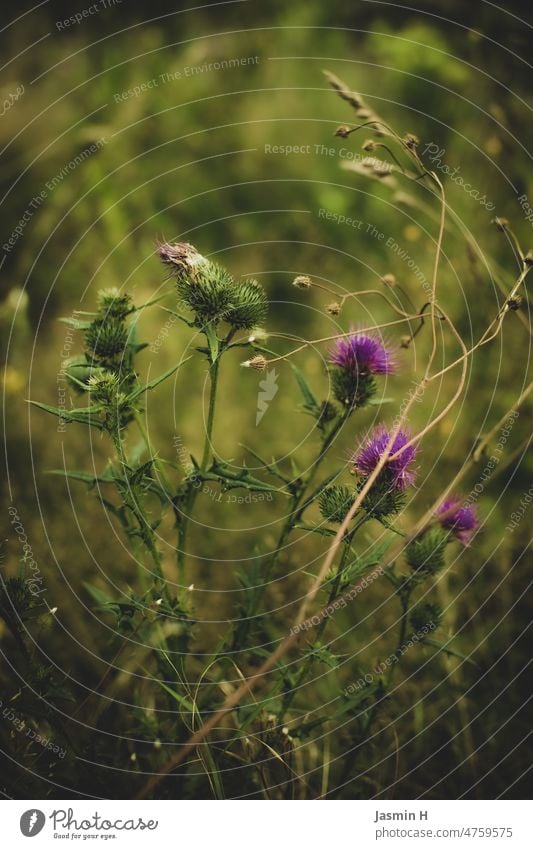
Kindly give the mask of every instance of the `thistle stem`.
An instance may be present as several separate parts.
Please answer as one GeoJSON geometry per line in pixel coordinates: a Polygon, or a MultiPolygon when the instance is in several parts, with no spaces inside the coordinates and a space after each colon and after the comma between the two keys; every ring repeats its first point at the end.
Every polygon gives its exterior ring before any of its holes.
{"type": "MultiPolygon", "coordinates": [[[[189,484],[184,503],[183,515],[179,529],[177,552],[177,560],[178,582],[184,588],[186,584],[186,545],[189,520],[197,495],[198,489],[189,484]]],[[[220,355],[218,354],[211,363],[210,374],[210,394],[204,446],[200,469],[200,477],[207,470],[211,453],[211,447],[214,422],[220,355]]]]}

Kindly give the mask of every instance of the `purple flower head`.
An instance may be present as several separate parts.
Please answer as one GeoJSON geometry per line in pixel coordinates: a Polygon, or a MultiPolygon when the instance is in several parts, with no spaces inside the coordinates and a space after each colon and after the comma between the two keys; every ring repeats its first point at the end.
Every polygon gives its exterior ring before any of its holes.
{"type": "Polygon", "coordinates": [[[391,352],[380,339],[363,333],[353,332],[348,337],[339,338],[329,352],[329,362],[342,368],[355,375],[376,374],[388,374],[394,371],[395,365],[391,358],[391,352]]]}
{"type": "MultiPolygon", "coordinates": [[[[384,425],[379,425],[371,433],[354,458],[354,466],[360,474],[367,476],[371,474],[386,450],[391,434],[384,425]]],[[[390,477],[391,486],[398,491],[402,491],[415,481],[415,473],[409,469],[415,458],[417,451],[415,445],[409,445],[399,456],[389,459],[382,470],[390,477]]],[[[409,442],[410,434],[400,430],[395,437],[388,456],[391,457],[409,442]]]]}
{"type": "Polygon", "coordinates": [[[452,496],[443,501],[435,511],[435,515],[438,521],[443,528],[452,532],[457,539],[465,546],[469,544],[479,525],[476,509],[475,505],[465,505],[460,497],[456,496],[452,496]]]}

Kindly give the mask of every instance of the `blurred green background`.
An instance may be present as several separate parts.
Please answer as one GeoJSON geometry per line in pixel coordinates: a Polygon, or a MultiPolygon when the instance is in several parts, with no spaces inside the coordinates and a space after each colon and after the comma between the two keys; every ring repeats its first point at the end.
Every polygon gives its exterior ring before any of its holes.
{"type": "MultiPolygon", "coordinates": [[[[173,306],[172,289],[154,255],[156,240],[189,241],[238,275],[253,274],[263,283],[272,302],[269,330],[318,339],[350,327],[391,320],[391,313],[379,298],[352,299],[337,319],[326,314],[328,294],[299,292],[289,284],[300,273],[347,292],[380,287],[382,274],[392,273],[419,309],[425,298],[411,268],[385,243],[392,237],[430,280],[439,205],[422,187],[385,186],[342,168],[366,137],[336,138],[335,128],[354,119],[349,107],[328,88],[321,70],[332,70],[398,129],[418,135],[421,149],[437,144],[445,162],[495,205],[492,213],[447,179],[449,222],[439,280],[440,295],[467,344],[478,339],[518,274],[511,243],[490,224],[493,214],[508,217],[526,251],[532,234],[517,197],[533,194],[527,139],[531,83],[523,57],[528,55],[527,4],[507,3],[505,13],[488,4],[422,3],[417,11],[384,3],[260,2],[230,3],[189,12],[155,1],[143,10],[124,0],[67,26],[64,21],[79,10],[68,3],[46,4],[2,31],[2,100],[25,87],[0,118],[2,212],[0,321],[7,467],[0,481],[5,504],[15,504],[47,583],[47,601],[58,608],[58,623],[46,640],[54,663],[88,688],[98,681],[110,656],[108,625],[92,612],[83,583],[88,579],[116,593],[136,580],[132,559],[91,492],[46,474],[50,468],[103,468],[111,448],[98,436],[72,426],[62,435],[55,420],[27,407],[26,398],[57,404],[58,378],[66,342],[76,354],[83,343],[56,319],[93,308],[98,289],[115,285],[141,301],[168,291],[167,307],[173,306]],[[326,220],[320,210],[362,221],[359,228],[326,220]],[[274,153],[269,146],[300,146],[302,152],[274,153]],[[26,215],[20,238],[8,241],[26,215]]],[[[398,719],[399,754],[390,726],[375,742],[375,762],[358,787],[362,796],[394,783],[387,795],[410,799],[432,786],[431,797],[523,795],[528,758],[520,742],[526,733],[528,584],[524,550],[531,535],[528,514],[512,534],[504,530],[532,481],[524,454],[530,432],[530,408],[526,405],[512,430],[500,464],[479,498],[484,527],[473,549],[461,553],[439,589],[447,609],[444,627],[461,653],[474,655],[476,666],[439,659],[401,685],[387,717],[398,719]]],[[[463,464],[476,442],[512,405],[526,383],[530,349],[527,300],[519,313],[509,315],[501,337],[472,357],[464,399],[423,445],[418,485],[406,517],[417,517],[463,464]]],[[[239,354],[225,362],[215,436],[216,452],[238,464],[248,458],[243,443],[270,457],[291,456],[304,467],[317,443],[309,419],[299,413],[297,387],[288,365],[279,367],[279,391],[259,426],[255,426],[259,377],[241,369],[239,354]]],[[[190,567],[200,619],[223,620],[235,612],[233,567],[258,544],[263,552],[273,545],[284,504],[232,505],[205,496],[199,503],[199,523],[190,545],[198,559],[190,567]],[[220,530],[204,533],[203,521],[220,530]]],[[[173,383],[149,400],[150,428],[162,456],[174,460],[176,436],[196,456],[201,451],[206,365],[198,355],[173,383]]],[[[162,334],[168,316],[156,306],[139,319],[139,336],[153,346],[139,358],[150,377],[168,368],[194,340],[181,324],[162,334]]],[[[273,618],[272,639],[280,635],[306,578],[289,574],[318,553],[315,541],[295,536],[268,596],[272,609],[290,605],[273,618]]],[[[378,413],[390,421],[424,364],[430,336],[421,332],[411,349],[398,353],[402,371],[382,392],[396,402],[378,413]]],[[[435,402],[442,407],[457,383],[454,371],[416,407],[410,424],[415,429],[427,423],[435,402]]],[[[322,343],[296,361],[321,395],[328,393],[322,343]]],[[[332,452],[343,461],[377,414],[373,407],[345,430],[332,452]]],[[[15,571],[20,552],[5,509],[0,517],[6,570],[15,571]]],[[[7,793],[46,793],[38,778],[20,769],[7,793]]],[[[112,796],[113,775],[89,770],[89,778],[112,796]]],[[[203,625],[198,634],[199,647],[213,645],[218,625],[203,625]]],[[[378,633],[382,623],[366,622],[356,634],[361,645],[378,633]]],[[[318,703],[332,697],[331,680],[325,675],[314,689],[318,703]]],[[[388,653],[387,638],[364,656],[370,665],[388,653]]],[[[173,558],[170,522],[165,532],[170,576],[173,558]]],[[[465,494],[479,481],[476,467],[464,483],[465,494]]],[[[380,587],[370,590],[368,605],[379,603],[380,587]]],[[[391,328],[388,338],[397,345],[403,328],[391,328]]],[[[4,747],[10,746],[10,728],[0,728],[4,747]]],[[[354,676],[347,667],[339,676],[348,683],[354,676]]],[[[346,611],[338,629],[350,627],[346,611]]],[[[405,660],[415,671],[420,659],[405,660]]],[[[457,350],[446,342],[448,359],[457,350]]]]}

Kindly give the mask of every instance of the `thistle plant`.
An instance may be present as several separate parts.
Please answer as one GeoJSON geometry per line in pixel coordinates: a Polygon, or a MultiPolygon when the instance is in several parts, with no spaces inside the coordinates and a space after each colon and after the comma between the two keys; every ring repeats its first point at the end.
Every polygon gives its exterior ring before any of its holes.
{"type": "MultiPolygon", "coordinates": [[[[156,733],[143,712],[147,702],[164,717],[157,724],[158,751],[141,765],[141,772],[155,773],[148,781],[133,776],[134,791],[143,796],[154,794],[164,779],[186,760],[186,770],[164,782],[163,794],[206,792],[205,782],[215,796],[238,792],[241,779],[237,763],[245,769],[254,793],[292,794],[291,757],[320,726],[333,727],[349,716],[351,732],[341,741],[347,753],[336,777],[340,786],[354,775],[378,717],[391,707],[394,680],[408,640],[439,657],[456,649],[429,636],[447,619],[437,592],[452,546],[474,546],[480,523],[475,507],[465,503],[455,488],[470,467],[468,461],[420,519],[410,513],[409,501],[431,448],[424,439],[449,412],[463,393],[467,364],[474,351],[496,337],[531,268],[524,251],[519,278],[506,294],[505,303],[477,342],[468,350],[439,294],[439,262],[447,223],[444,187],[436,174],[427,170],[418,153],[415,134],[396,131],[335,76],[328,75],[332,87],[356,113],[356,126],[341,125],[336,135],[347,140],[362,128],[373,137],[363,142],[363,150],[384,156],[355,170],[379,182],[391,177],[425,187],[440,206],[431,288],[423,303],[400,308],[386,293],[397,279],[390,273],[382,288],[345,294],[301,274],[292,282],[298,291],[335,297],[324,309],[331,316],[346,316],[348,330],[302,342],[289,335],[263,330],[268,320],[268,294],[255,279],[235,279],[231,272],[186,243],[160,242],[155,252],[167,275],[167,294],[179,297],[179,310],[169,310],[188,330],[207,369],[210,384],[205,433],[186,468],[173,462],[164,446],[153,447],[145,421],[144,398],[188,362],[177,354],[174,366],[151,381],[142,382],[144,344],[136,337],[136,314],[158,304],[158,299],[136,306],[130,296],[113,289],[100,292],[95,311],[66,321],[84,333],[84,350],[65,365],[77,404],[67,411],[32,402],[68,424],[96,428],[109,440],[115,455],[96,477],[85,470],[60,472],[91,487],[128,541],[139,566],[137,586],[125,588],[123,597],[103,597],[97,587],[89,589],[99,608],[114,617],[118,634],[135,633],[151,651],[141,666],[148,682],[128,695],[142,719],[137,733],[151,741],[156,733]],[[205,661],[205,644],[201,651],[191,584],[196,581],[190,527],[205,483],[220,492],[270,493],[282,502],[280,533],[274,547],[258,535],[255,555],[235,576],[240,601],[234,618],[221,627],[205,661]],[[257,381],[272,363],[286,370],[301,395],[301,413],[313,419],[313,460],[309,463],[272,461],[249,449],[262,468],[259,474],[223,461],[213,448],[219,374],[227,352],[243,349],[241,380],[257,381]],[[394,607],[395,656],[399,660],[355,692],[343,686],[342,654],[334,651],[335,616],[351,616],[360,593],[373,581],[390,589],[389,603],[394,607]],[[407,349],[419,333],[427,334],[429,353],[419,385],[421,392],[453,368],[460,375],[452,395],[418,433],[408,424],[414,394],[393,418],[381,412],[380,388],[402,376],[401,349],[407,349]],[[304,562],[299,609],[283,640],[273,641],[268,603],[269,583],[284,578],[279,566],[289,543],[293,559],[303,561],[306,542],[313,539],[322,561],[318,567],[304,562]],[[337,676],[337,699],[310,719],[304,690],[317,666],[337,676]],[[383,299],[392,313],[388,321],[354,329],[351,296],[383,299]],[[323,349],[331,391],[328,396],[311,385],[296,363],[314,345],[323,349]],[[439,330],[459,349],[455,360],[436,368],[439,330]],[[163,554],[164,518],[172,515],[175,562],[163,554]],[[350,435],[351,454],[340,466],[332,449],[341,434],[350,435]],[[144,443],[144,454],[132,450],[131,434],[136,428],[144,443]],[[371,431],[362,411],[378,409],[379,422],[371,431]],[[371,529],[379,531],[378,539],[369,543],[371,529]]],[[[347,674],[355,679],[366,670],[353,667],[347,674]]]]}

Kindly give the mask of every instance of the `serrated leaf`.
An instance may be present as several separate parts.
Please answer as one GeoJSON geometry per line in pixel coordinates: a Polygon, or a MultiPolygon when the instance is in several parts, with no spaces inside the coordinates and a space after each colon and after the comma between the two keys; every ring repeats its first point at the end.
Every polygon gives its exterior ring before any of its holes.
{"type": "Polygon", "coordinates": [[[131,393],[128,399],[131,402],[145,392],[153,389],[179,369],[183,365],[192,357],[188,357],[177,364],[169,369],[143,386],[131,393]]]}
{"type": "Polygon", "coordinates": [[[62,323],[75,329],[81,330],[85,330],[89,328],[92,322],[88,321],[81,320],[70,317],[62,317],[57,320],[62,323]]]}
{"type": "Polygon", "coordinates": [[[299,368],[295,364],[291,363],[291,366],[304,400],[303,408],[312,415],[317,418],[320,415],[321,407],[309,386],[305,377],[299,368]]]}

